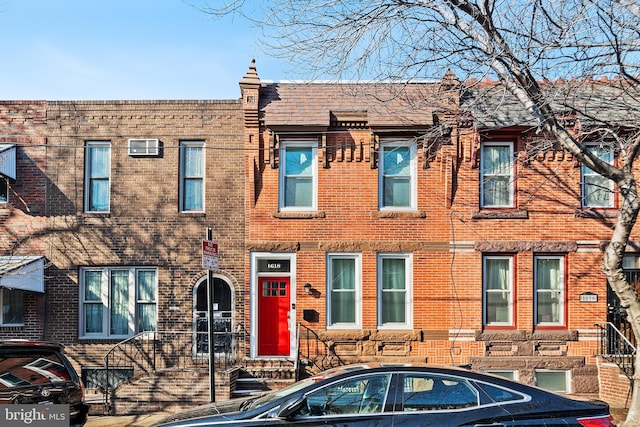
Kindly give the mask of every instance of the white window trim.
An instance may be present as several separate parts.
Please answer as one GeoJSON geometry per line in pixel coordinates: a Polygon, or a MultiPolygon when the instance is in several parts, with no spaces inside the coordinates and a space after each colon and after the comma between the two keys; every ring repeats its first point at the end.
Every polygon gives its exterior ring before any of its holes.
{"type": "Polygon", "coordinates": [[[326,281],[327,285],[327,318],[327,329],[362,329],[362,255],[359,253],[327,253],[327,277],[326,281]],[[331,279],[332,275],[332,259],[355,259],[355,323],[332,323],[331,315],[332,287],[331,279]]]}
{"type": "MultiPolygon", "coordinates": [[[[484,142],[481,144],[480,161],[480,206],[483,208],[511,208],[515,206],[515,198],[514,191],[515,193],[514,182],[515,178],[514,163],[514,142],[510,141],[493,141],[489,142],[484,142]],[[500,205],[485,205],[484,183],[485,179],[484,166],[484,155],[483,150],[488,146],[508,146],[510,149],[509,177],[509,200],[508,204],[500,205]]],[[[498,176],[494,174],[488,176],[498,176]]]]}
{"type": "Polygon", "coordinates": [[[84,199],[85,213],[110,213],[110,209],[111,205],[110,201],[111,195],[111,185],[112,181],[111,172],[111,141],[98,141],[90,140],[85,142],[85,166],[84,199]],[[108,168],[109,172],[107,177],[108,181],[108,206],[106,210],[90,210],[91,198],[91,194],[90,187],[92,179],[91,174],[91,159],[88,154],[91,149],[97,147],[104,147],[109,148],[109,163],[108,168]]]}
{"type": "Polygon", "coordinates": [[[519,371],[516,369],[495,369],[489,368],[491,369],[484,369],[483,372],[494,375],[501,376],[502,376],[508,379],[512,379],[514,381],[519,381],[519,371]],[[508,373],[513,374],[513,378],[511,378],[501,374],[504,373],[508,373]]]}
{"type": "Polygon", "coordinates": [[[564,256],[557,256],[551,255],[547,256],[543,255],[534,256],[534,288],[535,292],[534,299],[534,322],[536,326],[565,326],[565,300],[566,294],[565,271],[565,260],[564,256]],[[560,302],[559,313],[559,322],[540,322],[537,317],[538,313],[538,298],[539,292],[551,292],[553,291],[541,290],[538,289],[537,276],[537,270],[538,266],[537,259],[558,259],[560,267],[560,276],[561,284],[559,302],[560,302]]]}
{"type": "Polygon", "coordinates": [[[413,329],[413,294],[412,290],[413,286],[413,254],[409,253],[379,253],[377,256],[377,268],[376,272],[377,278],[377,319],[376,321],[378,329],[413,329]],[[405,259],[405,270],[406,274],[405,281],[405,323],[381,323],[382,315],[382,260],[387,258],[405,259]]]}
{"type": "MultiPolygon", "coordinates": [[[[514,284],[514,256],[510,255],[485,255],[482,260],[483,264],[482,272],[483,294],[483,325],[493,327],[495,326],[500,327],[512,327],[514,324],[514,301],[515,297],[514,284]],[[509,259],[509,290],[508,313],[509,320],[506,322],[495,322],[489,323],[487,319],[487,296],[489,292],[487,288],[486,277],[486,259],[509,259]]],[[[501,291],[495,290],[496,293],[501,291]]]]}
{"type": "Polygon", "coordinates": [[[155,280],[156,278],[155,291],[156,321],[158,313],[158,269],[154,267],[132,267],[128,266],[118,267],[100,267],[80,268],[79,305],[79,339],[118,339],[131,337],[137,333],[136,328],[138,295],[137,290],[137,271],[155,271],[155,280]],[[110,334],[109,322],[110,320],[110,300],[109,296],[111,271],[120,271],[123,270],[129,270],[128,290],[129,294],[128,309],[128,334],[110,334]],[[85,281],[84,280],[87,271],[96,271],[101,273],[101,300],[103,309],[102,326],[103,333],[85,333],[85,321],[84,306],[87,302],[84,298],[85,281]]]}
{"type": "MultiPolygon", "coordinates": [[[[534,369],[534,385],[542,388],[542,386],[538,384],[538,372],[549,372],[564,373],[565,379],[565,390],[561,391],[554,391],[560,393],[564,393],[568,394],[572,393],[571,384],[571,370],[555,369],[534,369]]],[[[545,389],[548,390],[550,389],[545,389]]]]}
{"type": "Polygon", "coordinates": [[[378,173],[378,202],[380,211],[413,211],[417,210],[417,148],[415,140],[411,139],[403,138],[401,139],[384,139],[380,141],[378,173]],[[397,147],[399,146],[409,146],[411,159],[410,162],[410,206],[406,207],[402,206],[384,206],[384,165],[383,163],[385,147],[397,147]]]}
{"type": "Polygon", "coordinates": [[[279,211],[284,212],[310,212],[317,211],[318,207],[318,141],[314,139],[290,139],[280,141],[279,157],[280,161],[279,170],[279,195],[278,197],[279,211]],[[310,147],[312,150],[312,206],[285,206],[286,182],[286,168],[285,155],[286,149],[292,147],[310,147]]]}
{"type": "MultiPolygon", "coordinates": [[[[585,208],[602,209],[613,208],[615,204],[614,193],[614,182],[611,180],[607,180],[609,185],[608,202],[606,205],[598,206],[591,206],[586,203],[586,189],[587,185],[585,177],[588,176],[598,176],[600,175],[592,171],[583,164],[581,166],[581,206],[585,208]]],[[[602,160],[608,163],[612,164],[614,160],[614,154],[612,148],[608,158],[598,157],[602,160]]],[[[586,148],[593,147],[597,147],[597,144],[591,143],[585,143],[586,148]]]]}
{"type": "Polygon", "coordinates": [[[206,177],[206,155],[205,140],[181,140],[179,144],[180,149],[179,156],[179,212],[184,213],[201,213],[205,211],[206,177]],[[185,189],[185,184],[186,178],[184,168],[184,149],[189,147],[198,148],[198,147],[202,148],[203,155],[202,156],[202,174],[201,178],[202,182],[202,191],[201,195],[202,210],[186,210],[184,205],[185,189]]]}

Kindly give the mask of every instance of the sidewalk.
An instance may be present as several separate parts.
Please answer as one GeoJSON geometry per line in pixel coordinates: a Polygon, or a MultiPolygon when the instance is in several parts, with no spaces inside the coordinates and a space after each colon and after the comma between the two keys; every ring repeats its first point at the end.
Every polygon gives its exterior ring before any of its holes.
{"type": "Polygon", "coordinates": [[[117,416],[110,416],[90,415],[85,427],[125,427],[129,426],[136,427],[146,427],[159,420],[169,415],[165,413],[161,413],[159,414],[147,414],[139,415],[117,416]]]}

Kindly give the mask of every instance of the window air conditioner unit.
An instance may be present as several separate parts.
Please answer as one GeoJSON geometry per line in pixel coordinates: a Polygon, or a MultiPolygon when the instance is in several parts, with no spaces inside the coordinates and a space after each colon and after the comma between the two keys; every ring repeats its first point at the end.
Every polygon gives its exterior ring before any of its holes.
{"type": "Polygon", "coordinates": [[[128,139],[128,152],[130,156],[157,156],[159,153],[159,139],[128,139]]]}

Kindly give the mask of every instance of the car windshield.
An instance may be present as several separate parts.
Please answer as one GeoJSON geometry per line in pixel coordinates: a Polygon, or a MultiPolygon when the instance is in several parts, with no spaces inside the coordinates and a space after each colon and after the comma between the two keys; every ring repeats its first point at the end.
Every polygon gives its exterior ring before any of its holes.
{"type": "Polygon", "coordinates": [[[291,385],[264,395],[251,402],[251,403],[243,407],[244,410],[260,408],[286,396],[290,395],[311,385],[318,382],[346,372],[344,368],[337,367],[323,372],[316,376],[301,380],[291,385]]]}

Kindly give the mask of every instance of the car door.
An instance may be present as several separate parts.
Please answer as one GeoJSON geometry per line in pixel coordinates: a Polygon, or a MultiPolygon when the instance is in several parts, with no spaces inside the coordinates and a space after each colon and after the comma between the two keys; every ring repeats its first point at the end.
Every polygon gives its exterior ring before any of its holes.
{"type": "Polygon", "coordinates": [[[345,426],[390,427],[392,418],[391,405],[389,398],[392,373],[377,373],[375,374],[367,374],[340,380],[306,394],[304,403],[298,412],[287,418],[286,422],[287,426],[345,426]]]}
{"type": "Polygon", "coordinates": [[[470,382],[463,378],[432,373],[405,373],[400,380],[394,410],[393,427],[436,426],[442,427],[457,426],[501,426],[514,425],[512,418],[504,409],[497,405],[481,405],[480,392],[470,382]]]}

